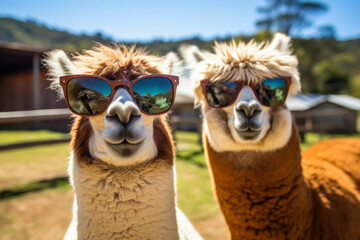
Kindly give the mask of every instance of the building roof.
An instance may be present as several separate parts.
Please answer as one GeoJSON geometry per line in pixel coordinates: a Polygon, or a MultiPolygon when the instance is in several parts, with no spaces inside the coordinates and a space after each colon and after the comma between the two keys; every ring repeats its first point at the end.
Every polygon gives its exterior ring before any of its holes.
{"type": "Polygon", "coordinates": [[[13,53],[26,54],[30,54],[37,53],[41,54],[52,49],[48,48],[36,46],[34,46],[23,44],[18,43],[2,42],[0,41],[0,51],[4,52],[4,51],[13,53]]]}
{"type": "Polygon", "coordinates": [[[291,97],[287,98],[286,105],[287,105],[289,110],[292,111],[304,111],[314,107],[320,104],[325,102],[329,102],[355,111],[360,111],[360,99],[351,96],[345,95],[332,95],[310,94],[298,94],[298,95],[291,97]]]}
{"type": "Polygon", "coordinates": [[[42,56],[42,54],[51,49],[42,47],[26,45],[24,44],[15,43],[1,42],[0,40],[0,74],[8,74],[12,72],[16,72],[20,71],[31,70],[32,68],[34,55],[38,58],[42,56]]]}

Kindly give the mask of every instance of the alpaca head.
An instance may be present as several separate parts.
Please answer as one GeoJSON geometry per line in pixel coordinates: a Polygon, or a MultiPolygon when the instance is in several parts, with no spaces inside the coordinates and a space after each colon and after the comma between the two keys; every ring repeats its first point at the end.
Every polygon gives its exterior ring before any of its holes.
{"type": "Polygon", "coordinates": [[[289,139],[291,131],[291,114],[284,105],[272,108],[263,105],[256,96],[253,89],[265,80],[284,77],[291,79],[287,96],[300,92],[300,80],[297,68],[298,62],[296,57],[290,52],[290,38],[282,34],[276,34],[270,43],[258,43],[251,41],[246,44],[242,42],[238,43],[216,43],[214,49],[216,53],[202,52],[194,46],[183,47],[181,50],[191,71],[191,78],[194,84],[195,98],[196,103],[201,105],[203,111],[205,130],[211,146],[218,152],[225,151],[257,150],[262,151],[268,151],[283,147],[289,139]],[[224,87],[239,84],[236,91],[232,94],[222,94],[223,89],[219,87],[215,89],[219,102],[226,102],[230,104],[220,108],[215,108],[209,105],[209,96],[205,96],[204,90],[205,86],[203,80],[207,80],[211,84],[221,85],[225,82],[224,87]]]}
{"type": "MultiPolygon", "coordinates": [[[[159,132],[159,123],[161,126],[163,117],[158,115],[147,115],[142,113],[138,106],[129,93],[126,87],[120,86],[115,89],[115,93],[107,109],[102,114],[94,116],[77,116],[73,128],[73,144],[75,152],[86,153],[93,158],[118,166],[128,166],[148,161],[158,156],[159,152],[158,142],[160,137],[165,142],[164,136],[169,134],[159,132]],[[83,128],[86,124],[89,129],[83,128]],[[75,149],[79,148],[83,150],[75,149]]],[[[177,66],[179,66],[177,57],[174,53],[170,53],[164,58],[147,55],[143,50],[137,50],[133,47],[129,49],[125,46],[115,47],[107,47],[102,45],[98,45],[91,50],[84,51],[83,53],[74,55],[71,61],[63,51],[57,50],[48,53],[44,62],[49,71],[49,80],[52,81],[51,88],[58,91],[63,97],[58,77],[73,74],[88,74],[97,75],[110,80],[126,80],[131,81],[141,76],[155,74],[167,74],[176,73],[177,66]]],[[[169,150],[172,151],[172,144],[170,139],[167,139],[169,143],[162,144],[170,144],[169,150]]],[[[161,131],[167,131],[163,127],[161,131]]]]}

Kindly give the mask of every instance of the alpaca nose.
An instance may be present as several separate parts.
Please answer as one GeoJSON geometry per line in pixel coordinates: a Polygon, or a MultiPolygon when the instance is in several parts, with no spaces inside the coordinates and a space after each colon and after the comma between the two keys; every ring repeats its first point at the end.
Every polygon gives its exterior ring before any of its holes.
{"type": "Polygon", "coordinates": [[[243,88],[239,94],[239,99],[236,103],[235,108],[237,113],[245,116],[249,119],[262,112],[262,109],[260,104],[255,97],[251,89],[251,88],[247,87],[247,86],[243,88]]]}
{"type": "Polygon", "coordinates": [[[236,107],[236,111],[240,113],[243,113],[246,117],[250,119],[251,118],[262,111],[260,104],[255,100],[250,100],[252,101],[241,101],[237,102],[236,107]]]}
{"type": "Polygon", "coordinates": [[[134,102],[127,90],[123,88],[119,88],[121,89],[118,89],[114,97],[115,100],[112,102],[108,108],[106,113],[106,117],[112,118],[116,118],[125,126],[131,122],[131,121],[136,119],[140,117],[141,115],[140,111],[136,104],[134,102]]]}

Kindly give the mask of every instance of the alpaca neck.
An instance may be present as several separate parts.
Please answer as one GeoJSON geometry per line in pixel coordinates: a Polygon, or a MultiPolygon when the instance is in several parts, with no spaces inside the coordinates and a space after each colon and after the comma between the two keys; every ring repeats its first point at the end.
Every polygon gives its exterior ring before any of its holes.
{"type": "Polygon", "coordinates": [[[176,217],[176,212],[174,178],[174,169],[169,162],[161,159],[156,159],[148,163],[141,166],[131,167],[115,167],[94,159],[90,165],[81,161],[77,161],[74,156],[70,168],[75,194],[75,218],[77,229],[78,239],[178,239],[178,233],[176,217]]]}
{"type": "Polygon", "coordinates": [[[312,224],[310,214],[312,204],[309,189],[304,181],[301,165],[301,155],[296,127],[293,124],[292,135],[284,148],[269,152],[251,151],[229,152],[216,152],[210,145],[206,135],[204,135],[205,150],[208,163],[212,173],[212,179],[215,186],[216,194],[229,228],[231,239],[302,239],[306,238],[312,224]],[[254,166],[246,166],[240,163],[249,162],[254,162],[254,166]],[[300,229],[300,232],[293,232],[295,229],[300,229]]]}

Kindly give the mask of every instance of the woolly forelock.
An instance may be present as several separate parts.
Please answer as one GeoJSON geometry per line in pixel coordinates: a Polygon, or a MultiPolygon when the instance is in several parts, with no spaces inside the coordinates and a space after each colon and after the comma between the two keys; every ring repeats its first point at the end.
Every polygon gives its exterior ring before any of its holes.
{"type": "Polygon", "coordinates": [[[93,49],[84,51],[80,54],[78,53],[73,56],[73,62],[79,71],[80,73],[87,74],[101,75],[110,79],[127,79],[131,80],[142,75],[153,74],[157,74],[161,73],[160,67],[164,59],[159,57],[149,55],[141,48],[136,49],[135,46],[129,48],[124,45],[110,47],[98,44],[93,49]]]}
{"type": "MultiPolygon", "coordinates": [[[[233,40],[229,43],[215,43],[215,53],[201,53],[204,60],[194,65],[191,77],[193,80],[197,102],[202,98],[202,92],[200,84],[201,80],[208,79],[211,81],[219,81],[223,80],[232,81],[236,81],[261,82],[264,78],[285,77],[291,77],[292,82],[289,91],[289,95],[293,95],[301,90],[300,77],[298,70],[298,61],[296,56],[291,53],[290,44],[283,39],[283,43],[277,44],[266,42],[258,43],[252,40],[247,44],[243,42],[237,43],[233,40]],[[284,47],[284,42],[286,43],[284,47]]],[[[287,36],[284,35],[279,38],[287,36]]]]}

